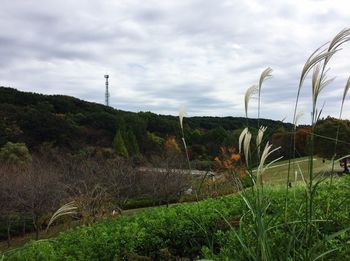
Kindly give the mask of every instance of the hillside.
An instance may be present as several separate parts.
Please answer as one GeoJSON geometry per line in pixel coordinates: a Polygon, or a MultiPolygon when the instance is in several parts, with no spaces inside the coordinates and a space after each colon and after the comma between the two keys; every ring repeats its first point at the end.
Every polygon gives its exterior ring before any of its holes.
{"type": "MultiPolygon", "coordinates": [[[[64,148],[73,151],[78,151],[87,147],[95,147],[112,148],[115,135],[119,130],[129,155],[142,154],[158,154],[162,152],[164,141],[169,137],[176,137],[179,144],[180,132],[178,117],[166,115],[158,115],[151,112],[142,112],[136,113],[119,110],[99,104],[85,101],[72,97],[60,95],[45,95],[18,91],[12,88],[0,87],[0,147],[9,141],[25,143],[32,152],[44,145],[64,148]]],[[[188,141],[192,159],[212,159],[218,152],[221,146],[237,145],[237,138],[241,130],[246,124],[246,118],[222,117],[189,117],[184,120],[185,134],[188,141]]],[[[271,130],[282,129],[291,130],[291,124],[278,121],[263,119],[259,123],[267,127],[271,130]]],[[[258,126],[257,120],[249,119],[249,126],[258,126]]]]}

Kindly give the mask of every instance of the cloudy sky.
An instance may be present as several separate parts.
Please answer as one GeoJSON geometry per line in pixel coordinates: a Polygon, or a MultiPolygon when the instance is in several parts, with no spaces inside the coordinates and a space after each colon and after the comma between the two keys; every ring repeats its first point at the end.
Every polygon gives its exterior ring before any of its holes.
{"type": "MultiPolygon", "coordinates": [[[[350,26],[350,1],[325,0],[272,0],[268,1],[246,0],[101,0],[97,1],[79,0],[0,0],[0,85],[13,87],[20,90],[51,94],[64,94],[104,104],[104,74],[110,74],[110,102],[112,106],[123,110],[144,111],[177,115],[180,106],[187,106],[188,115],[244,116],[243,97],[246,89],[257,81],[262,70],[269,66],[273,68],[273,78],[265,82],[262,92],[262,117],[290,121],[301,69],[306,59],[317,47],[331,39],[340,30],[350,26]]],[[[322,94],[320,103],[326,100],[324,115],[338,115],[343,86],[350,74],[350,42],[334,58],[330,64],[332,68],[329,75],[338,77],[322,94]]],[[[303,122],[309,122],[310,102],[310,84],[307,80],[302,92],[301,108],[305,111],[303,122]]],[[[256,117],[256,100],[251,101],[250,116],[256,117]]],[[[344,117],[350,117],[350,96],[345,108],[344,117]]]]}

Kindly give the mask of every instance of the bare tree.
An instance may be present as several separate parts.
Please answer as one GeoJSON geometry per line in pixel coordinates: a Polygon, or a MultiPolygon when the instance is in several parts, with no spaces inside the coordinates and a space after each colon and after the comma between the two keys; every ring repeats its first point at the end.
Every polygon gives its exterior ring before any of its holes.
{"type": "Polygon", "coordinates": [[[7,243],[9,248],[11,241],[11,226],[15,217],[19,215],[19,208],[18,203],[14,197],[13,191],[17,190],[16,189],[16,177],[14,167],[6,164],[2,164],[0,168],[0,215],[2,218],[2,220],[6,222],[7,232],[7,243]]]}
{"type": "Polygon", "coordinates": [[[180,198],[183,193],[191,187],[191,181],[190,172],[187,168],[186,161],[182,158],[180,154],[172,151],[166,153],[161,157],[157,158],[153,158],[152,162],[155,167],[151,168],[147,168],[147,170],[139,174],[139,181],[142,192],[152,197],[154,202],[159,204],[164,202],[168,205],[172,201],[176,201],[180,198]]]}
{"type": "Polygon", "coordinates": [[[121,210],[124,206],[129,198],[136,195],[136,173],[135,169],[129,161],[124,159],[116,159],[107,161],[102,165],[103,175],[103,184],[107,187],[109,195],[111,196],[113,202],[116,202],[117,206],[116,205],[117,209],[121,210]]]}
{"type": "Polygon", "coordinates": [[[74,200],[77,204],[81,214],[84,223],[88,225],[104,215],[107,211],[111,211],[117,209],[122,209],[124,205],[135,190],[135,172],[130,162],[121,158],[108,159],[87,157],[85,160],[77,159],[68,162],[64,168],[64,172],[73,172],[69,174],[64,174],[66,186],[70,196],[70,200],[74,200]],[[70,163],[72,167],[67,167],[70,163]]]}
{"type": "Polygon", "coordinates": [[[63,196],[63,186],[59,178],[59,171],[47,162],[34,156],[33,161],[30,166],[24,169],[20,169],[16,174],[16,189],[13,193],[13,198],[17,200],[20,208],[31,215],[33,224],[36,234],[36,239],[38,239],[41,226],[45,221],[45,216],[51,211],[57,208],[63,196]]]}
{"type": "Polygon", "coordinates": [[[108,201],[107,196],[106,188],[102,187],[100,183],[93,184],[83,181],[78,182],[80,183],[75,183],[74,186],[69,186],[70,200],[74,200],[75,204],[77,207],[80,214],[80,217],[83,224],[89,225],[93,223],[99,219],[97,218],[103,217],[105,212],[103,205],[108,201]]]}

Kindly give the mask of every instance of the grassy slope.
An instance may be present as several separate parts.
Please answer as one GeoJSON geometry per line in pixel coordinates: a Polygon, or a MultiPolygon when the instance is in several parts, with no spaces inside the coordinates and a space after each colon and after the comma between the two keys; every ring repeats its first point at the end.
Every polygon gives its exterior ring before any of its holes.
{"type": "MultiPolygon", "coordinates": [[[[273,164],[264,174],[264,181],[270,184],[283,184],[286,182],[288,173],[288,160],[284,160],[273,164]]],[[[300,158],[294,160],[290,170],[290,179],[292,182],[297,181],[302,181],[302,177],[300,174],[299,167],[303,174],[305,179],[307,179],[308,173],[308,157],[304,157],[300,158]],[[295,181],[295,171],[298,171],[297,178],[295,181]]],[[[323,164],[322,158],[314,157],[314,173],[324,173],[331,170],[332,166],[332,162],[330,160],[326,160],[323,164]]],[[[337,163],[335,166],[335,171],[342,171],[343,169],[337,163]]]]}

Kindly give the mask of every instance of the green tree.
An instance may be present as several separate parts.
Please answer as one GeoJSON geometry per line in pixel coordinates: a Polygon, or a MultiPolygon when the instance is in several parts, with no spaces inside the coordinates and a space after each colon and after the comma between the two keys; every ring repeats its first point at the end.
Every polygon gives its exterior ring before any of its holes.
{"type": "Polygon", "coordinates": [[[154,133],[150,132],[147,132],[147,136],[145,150],[147,152],[153,152],[158,154],[163,152],[164,144],[164,140],[163,138],[158,136],[154,133]]]}
{"type": "Polygon", "coordinates": [[[1,121],[0,122],[0,146],[4,145],[7,141],[6,128],[5,124],[1,121]]]}
{"type": "Polygon", "coordinates": [[[7,163],[7,164],[20,165],[20,166],[30,164],[32,159],[28,149],[24,143],[17,143],[7,142],[0,150],[0,162],[7,163]]]}
{"type": "Polygon", "coordinates": [[[228,135],[227,131],[223,128],[221,127],[217,127],[217,128],[209,130],[204,136],[203,134],[202,141],[205,145],[206,143],[206,149],[210,156],[214,157],[219,152],[220,148],[223,144],[224,141],[228,135]]]}
{"type": "Polygon", "coordinates": [[[338,126],[339,124],[339,133],[337,145],[336,150],[336,156],[339,157],[347,155],[350,153],[350,149],[348,143],[350,135],[350,122],[346,120],[340,120],[328,117],[327,119],[321,121],[316,125],[315,130],[316,135],[315,140],[315,149],[317,154],[322,157],[327,158],[332,158],[334,154],[335,138],[338,126]]]}
{"type": "Polygon", "coordinates": [[[133,131],[132,130],[128,130],[125,134],[126,135],[121,135],[124,136],[124,140],[126,145],[126,147],[131,157],[132,156],[140,156],[140,151],[138,143],[135,135],[133,131]]]}
{"type": "MultiPolygon", "coordinates": [[[[333,157],[338,158],[343,157],[350,154],[349,142],[350,132],[350,121],[346,120],[339,120],[331,117],[327,117],[326,119],[318,122],[315,128],[315,135],[316,133],[315,142],[315,152],[320,156],[329,159],[333,157]],[[339,126],[339,133],[336,147],[335,145],[335,139],[339,126]]],[[[347,158],[343,158],[343,164],[344,170],[347,174],[349,171],[347,164],[347,158]]]]}
{"type": "Polygon", "coordinates": [[[114,138],[114,147],[117,154],[124,157],[128,157],[128,151],[126,147],[122,136],[120,131],[118,130],[114,138]]]}
{"type": "Polygon", "coordinates": [[[244,129],[237,129],[233,131],[227,131],[227,135],[223,141],[223,145],[226,146],[238,148],[238,144],[239,138],[240,135],[243,130],[244,129]]]}

